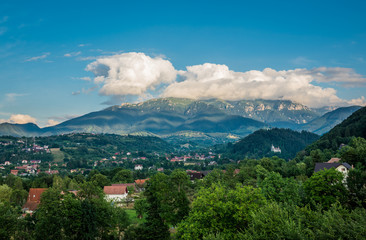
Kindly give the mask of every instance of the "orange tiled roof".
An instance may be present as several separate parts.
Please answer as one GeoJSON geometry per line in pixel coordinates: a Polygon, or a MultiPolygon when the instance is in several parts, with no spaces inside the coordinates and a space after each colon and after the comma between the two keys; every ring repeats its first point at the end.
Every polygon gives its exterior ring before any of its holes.
{"type": "Polygon", "coordinates": [[[104,186],[104,193],[108,195],[118,195],[127,193],[127,186],[104,186]]]}
{"type": "Polygon", "coordinates": [[[138,179],[134,181],[136,182],[135,183],[139,185],[142,185],[148,180],[150,179],[138,179]]]}
{"type": "Polygon", "coordinates": [[[46,188],[30,188],[28,197],[27,201],[37,202],[39,203],[41,198],[41,194],[46,190],[48,189],[46,188]]]}

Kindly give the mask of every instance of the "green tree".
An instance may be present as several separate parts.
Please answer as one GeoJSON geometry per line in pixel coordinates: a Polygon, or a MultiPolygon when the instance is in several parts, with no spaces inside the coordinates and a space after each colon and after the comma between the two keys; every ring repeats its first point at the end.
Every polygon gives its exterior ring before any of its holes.
{"type": "Polygon", "coordinates": [[[307,180],[305,181],[304,185],[304,189],[307,196],[308,202],[312,202],[316,204],[321,204],[324,208],[328,209],[332,204],[338,201],[344,203],[347,196],[347,191],[343,183],[344,175],[333,168],[328,170],[322,170],[316,173],[307,180]]]}
{"type": "Polygon", "coordinates": [[[102,188],[105,186],[109,186],[111,184],[110,181],[105,175],[98,173],[99,174],[95,174],[91,177],[91,181],[95,184],[94,185],[99,187],[102,188]]]}
{"type": "Polygon", "coordinates": [[[12,207],[10,203],[6,201],[0,201],[0,239],[12,239],[15,233],[19,215],[16,210],[12,207]]]}
{"type": "Polygon", "coordinates": [[[128,215],[124,209],[117,207],[115,207],[113,212],[114,214],[114,220],[116,223],[116,230],[118,238],[119,239],[121,239],[123,233],[131,223],[128,215]]]}
{"type": "Polygon", "coordinates": [[[136,211],[137,216],[139,219],[143,218],[143,216],[147,211],[148,204],[146,200],[146,198],[144,198],[136,200],[134,204],[134,208],[136,211]]]}
{"type": "Polygon", "coordinates": [[[117,183],[129,183],[133,182],[132,172],[129,170],[123,169],[116,173],[114,177],[113,178],[112,182],[117,183]]]}
{"type": "Polygon", "coordinates": [[[62,196],[58,189],[51,188],[42,193],[41,202],[38,209],[35,213],[36,223],[35,229],[36,239],[63,239],[62,229],[62,225],[63,219],[62,214],[63,210],[60,204],[62,196]]]}
{"type": "Polygon", "coordinates": [[[262,190],[263,194],[270,200],[274,200],[277,202],[285,202],[294,204],[298,205],[301,201],[300,192],[300,186],[294,179],[288,178],[283,178],[279,173],[271,172],[267,176],[259,185],[262,190]]]}
{"type": "Polygon", "coordinates": [[[6,184],[2,184],[4,185],[0,185],[0,202],[10,202],[10,199],[12,195],[13,190],[6,184]]]}
{"type": "Polygon", "coordinates": [[[366,208],[366,184],[365,186],[366,180],[366,171],[362,171],[361,169],[351,169],[348,174],[347,181],[347,187],[350,194],[349,195],[349,202],[352,207],[362,207],[366,208]]]}
{"type": "Polygon", "coordinates": [[[248,228],[245,229],[245,233],[239,236],[240,239],[259,239],[291,239],[295,240],[308,239],[305,234],[302,228],[301,222],[296,219],[288,210],[286,207],[283,207],[274,202],[271,202],[260,208],[255,211],[251,212],[251,221],[248,228]]]}
{"type": "MultiPolygon", "coordinates": [[[[151,184],[149,180],[148,185],[144,194],[146,196],[146,200],[148,204],[147,209],[147,215],[146,222],[141,226],[143,231],[140,237],[141,240],[148,239],[153,239],[160,240],[169,239],[170,234],[168,225],[164,221],[160,214],[161,210],[161,204],[155,192],[160,190],[156,186],[156,184],[151,184]]],[[[157,173],[152,179],[158,175],[157,173]]]]}
{"type": "Polygon", "coordinates": [[[192,204],[192,208],[187,218],[178,225],[178,231],[177,235],[179,239],[200,239],[210,234],[216,234],[220,233],[225,236],[224,239],[235,239],[238,232],[243,231],[248,225],[251,220],[250,213],[265,204],[265,199],[260,190],[249,186],[243,186],[237,185],[235,189],[231,189],[219,184],[214,184],[209,188],[201,188],[192,204]]]}

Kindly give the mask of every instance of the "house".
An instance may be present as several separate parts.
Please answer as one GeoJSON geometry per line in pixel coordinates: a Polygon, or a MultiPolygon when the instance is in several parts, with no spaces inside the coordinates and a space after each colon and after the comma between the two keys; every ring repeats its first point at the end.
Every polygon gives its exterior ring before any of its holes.
{"type": "Polygon", "coordinates": [[[281,149],[278,147],[274,147],[274,146],[272,143],[271,150],[272,152],[277,153],[281,153],[281,149]]]}
{"type": "Polygon", "coordinates": [[[127,186],[104,186],[104,192],[106,196],[106,199],[115,202],[120,202],[126,198],[128,194],[127,186]]]}
{"type": "Polygon", "coordinates": [[[20,170],[11,170],[11,172],[10,173],[16,176],[18,175],[18,171],[20,170]]]}
{"type": "Polygon", "coordinates": [[[112,184],[112,186],[121,186],[130,187],[134,187],[135,191],[136,189],[135,183],[120,183],[118,184],[112,184]]]}
{"type": "Polygon", "coordinates": [[[9,161],[5,161],[4,165],[11,165],[11,162],[9,161]]]}
{"type": "Polygon", "coordinates": [[[202,172],[198,172],[194,171],[193,173],[193,171],[189,171],[188,173],[187,171],[188,176],[189,176],[191,181],[203,179],[204,175],[202,172]]]}
{"type": "Polygon", "coordinates": [[[333,163],[328,162],[324,163],[316,163],[315,167],[314,172],[318,172],[322,170],[327,169],[336,168],[334,169],[344,174],[344,178],[343,182],[345,182],[348,175],[349,170],[354,167],[351,166],[347,163],[331,162],[333,163]]]}
{"type": "Polygon", "coordinates": [[[145,185],[147,180],[149,180],[149,178],[147,179],[139,179],[135,180],[135,184],[137,189],[142,190],[144,190],[145,185]]]}
{"type": "Polygon", "coordinates": [[[22,164],[27,164],[29,162],[26,160],[22,160],[22,164]]]}
{"type": "Polygon", "coordinates": [[[28,196],[27,201],[23,206],[23,208],[22,208],[24,212],[32,214],[38,207],[38,206],[40,203],[42,193],[48,189],[46,188],[30,188],[28,196]]]}
{"type": "Polygon", "coordinates": [[[332,158],[326,163],[337,163],[342,159],[339,158],[332,158]]]}
{"type": "Polygon", "coordinates": [[[143,169],[143,165],[139,164],[137,164],[136,166],[135,164],[134,170],[142,170],[143,169]]]}
{"type": "Polygon", "coordinates": [[[331,163],[328,162],[324,163],[316,163],[314,171],[315,172],[322,171],[320,170],[335,168],[336,170],[345,174],[349,173],[348,172],[352,167],[347,163],[341,163],[337,162],[331,163]]]}

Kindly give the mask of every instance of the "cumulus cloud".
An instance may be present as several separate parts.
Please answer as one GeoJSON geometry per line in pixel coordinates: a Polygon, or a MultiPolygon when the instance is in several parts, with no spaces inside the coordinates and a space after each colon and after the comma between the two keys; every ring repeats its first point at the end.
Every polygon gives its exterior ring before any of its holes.
{"type": "Polygon", "coordinates": [[[53,119],[49,119],[47,122],[46,127],[48,127],[56,125],[60,123],[60,122],[53,119]]]}
{"type": "Polygon", "coordinates": [[[311,83],[314,81],[323,82],[360,83],[364,83],[364,78],[352,70],[343,68],[318,68],[310,70],[304,69],[299,69],[283,71],[278,71],[268,68],[261,71],[252,70],[245,72],[236,72],[231,70],[225,65],[205,63],[201,65],[189,66],[186,71],[180,71],[179,73],[185,80],[173,83],[166,88],[162,95],[164,97],[176,97],[200,99],[218,98],[228,100],[255,99],[277,99],[290,100],[304,104],[311,107],[317,107],[329,105],[332,106],[339,105],[337,106],[347,105],[351,102],[361,102],[365,99],[347,101],[340,98],[336,95],[336,90],[332,88],[322,88],[311,83]]]}
{"type": "Polygon", "coordinates": [[[36,119],[28,115],[18,114],[12,114],[9,119],[0,119],[0,123],[9,122],[7,123],[19,124],[32,123],[36,124],[36,119]]]}
{"type": "Polygon", "coordinates": [[[98,58],[97,60],[87,65],[86,70],[95,74],[94,82],[102,86],[99,92],[101,95],[112,96],[137,95],[145,94],[147,90],[152,90],[160,84],[168,84],[174,82],[178,72],[169,61],[159,57],[150,57],[142,53],[131,52],[111,56],[98,58]]]}
{"type": "Polygon", "coordinates": [[[51,53],[46,53],[44,54],[39,56],[31,57],[25,60],[25,62],[29,62],[36,61],[47,58],[50,54],[51,53]]]}
{"type": "Polygon", "coordinates": [[[355,72],[354,69],[350,68],[332,67],[334,68],[318,67],[320,68],[315,68],[309,71],[309,74],[311,74],[317,82],[332,82],[341,83],[342,85],[349,86],[354,86],[366,84],[366,78],[363,76],[355,72]]]}
{"type": "Polygon", "coordinates": [[[79,52],[72,52],[64,54],[64,57],[73,57],[77,56],[81,54],[81,51],[77,51],[79,52]]]}

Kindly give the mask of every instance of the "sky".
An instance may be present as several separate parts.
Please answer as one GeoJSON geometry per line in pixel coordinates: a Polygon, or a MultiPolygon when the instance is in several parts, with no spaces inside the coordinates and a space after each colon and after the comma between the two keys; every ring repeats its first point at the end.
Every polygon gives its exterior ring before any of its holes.
{"type": "Polygon", "coordinates": [[[33,122],[42,127],[54,125],[71,118],[126,102],[137,102],[159,97],[184,97],[196,99],[218,98],[226,100],[257,99],[280,99],[291,100],[310,107],[366,105],[366,1],[300,1],[107,1],[33,1],[1,0],[0,7],[0,122],[22,123],[33,122]]]}

